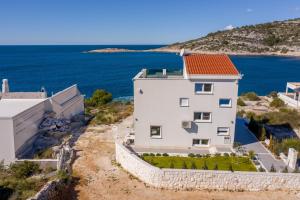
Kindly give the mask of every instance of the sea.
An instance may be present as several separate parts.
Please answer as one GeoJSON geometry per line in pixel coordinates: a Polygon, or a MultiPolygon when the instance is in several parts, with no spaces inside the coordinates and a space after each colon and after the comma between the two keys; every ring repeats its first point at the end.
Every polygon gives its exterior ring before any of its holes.
{"type": "MultiPolygon", "coordinates": [[[[182,59],[177,53],[140,52],[100,53],[83,53],[89,50],[108,48],[122,48],[138,50],[151,49],[161,47],[163,45],[19,45],[13,46],[12,45],[4,46],[0,46],[0,79],[9,79],[10,91],[38,91],[44,86],[50,95],[76,83],[82,93],[89,98],[96,89],[104,89],[112,93],[114,98],[130,98],[133,94],[133,84],[132,79],[141,69],[145,68],[156,69],[160,68],[175,69],[181,69],[183,64],[182,59]]],[[[239,93],[253,91],[261,95],[265,95],[273,91],[285,91],[286,82],[300,82],[300,57],[274,56],[230,56],[233,62],[243,76],[239,84],[239,93]]]]}

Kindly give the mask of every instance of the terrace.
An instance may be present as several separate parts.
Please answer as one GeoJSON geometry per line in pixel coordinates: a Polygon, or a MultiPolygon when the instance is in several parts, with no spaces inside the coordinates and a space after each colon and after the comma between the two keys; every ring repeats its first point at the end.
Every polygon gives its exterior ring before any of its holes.
{"type": "Polygon", "coordinates": [[[278,93],[278,97],[282,100],[288,105],[295,108],[299,108],[300,104],[299,101],[300,101],[299,97],[300,87],[300,82],[288,82],[286,86],[286,92],[284,93],[278,93]]]}
{"type": "Polygon", "coordinates": [[[139,72],[135,78],[136,79],[174,79],[183,78],[183,73],[182,69],[143,69],[140,73],[139,72]]]}

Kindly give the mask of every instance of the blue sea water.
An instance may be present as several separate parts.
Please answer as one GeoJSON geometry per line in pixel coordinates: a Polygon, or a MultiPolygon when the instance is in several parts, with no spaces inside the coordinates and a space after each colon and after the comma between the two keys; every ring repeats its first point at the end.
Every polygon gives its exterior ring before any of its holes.
{"type": "MultiPolygon", "coordinates": [[[[182,67],[182,58],[173,53],[142,52],[116,53],[81,53],[84,51],[109,47],[116,48],[141,49],[149,49],[159,47],[159,45],[55,45],[41,45],[36,46],[0,46],[0,79],[6,78],[9,79],[10,87],[11,91],[39,91],[42,85],[47,89],[48,93],[56,92],[69,86],[76,83],[84,95],[90,96],[95,89],[102,88],[111,92],[115,98],[120,97],[132,96],[133,92],[132,85],[132,78],[143,68],[160,68],[177,69],[182,67]]],[[[300,57],[262,56],[231,56],[234,63],[239,70],[244,75],[239,85],[239,93],[250,91],[254,91],[261,95],[267,94],[271,91],[284,91],[286,82],[291,81],[300,81],[300,57]]]]}

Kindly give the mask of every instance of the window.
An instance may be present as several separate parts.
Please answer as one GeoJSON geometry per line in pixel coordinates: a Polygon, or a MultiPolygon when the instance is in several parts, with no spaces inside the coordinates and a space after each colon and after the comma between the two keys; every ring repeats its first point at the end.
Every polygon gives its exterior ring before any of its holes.
{"type": "Polygon", "coordinates": [[[180,98],[180,107],[188,107],[189,105],[189,99],[187,98],[180,98]]]}
{"type": "Polygon", "coordinates": [[[150,137],[153,138],[162,138],[161,131],[161,126],[150,126],[150,137]]]}
{"type": "Polygon", "coordinates": [[[209,144],[209,140],[207,139],[193,139],[193,144],[192,142],[193,146],[208,146],[209,144]]]}
{"type": "Polygon", "coordinates": [[[211,122],[211,113],[209,112],[195,112],[194,115],[194,121],[197,122],[211,122]]]}
{"type": "Polygon", "coordinates": [[[213,86],[212,83],[195,83],[195,93],[198,94],[203,94],[212,93],[213,86]]]}
{"type": "Polygon", "coordinates": [[[231,137],[230,136],[226,136],[225,138],[224,136],[224,144],[231,144],[231,137]]]}
{"type": "Polygon", "coordinates": [[[231,99],[223,98],[221,99],[219,99],[219,107],[231,107],[232,106],[231,99]]]}
{"type": "Polygon", "coordinates": [[[229,127],[218,127],[217,130],[217,135],[222,136],[228,136],[230,134],[230,130],[229,127]]]}

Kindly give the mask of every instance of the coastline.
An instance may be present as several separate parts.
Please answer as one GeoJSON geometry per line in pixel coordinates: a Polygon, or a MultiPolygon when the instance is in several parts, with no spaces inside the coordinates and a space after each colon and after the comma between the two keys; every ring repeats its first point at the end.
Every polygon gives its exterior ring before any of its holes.
{"type": "MultiPolygon", "coordinates": [[[[275,52],[257,53],[247,52],[240,52],[220,51],[202,51],[186,49],[188,53],[192,53],[211,54],[224,54],[238,56],[276,56],[295,57],[300,57],[300,52],[289,52],[285,53],[275,52]]],[[[155,49],[139,50],[113,48],[97,49],[82,52],[85,53],[114,53],[139,52],[150,52],[169,53],[180,53],[180,49],[174,48],[163,47],[155,49]]]]}

